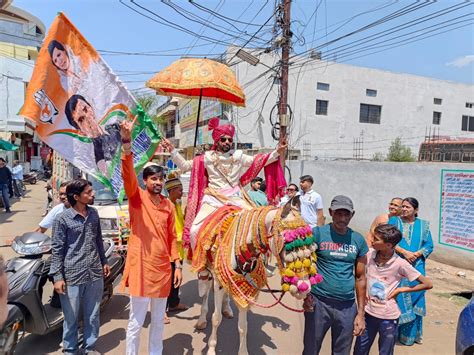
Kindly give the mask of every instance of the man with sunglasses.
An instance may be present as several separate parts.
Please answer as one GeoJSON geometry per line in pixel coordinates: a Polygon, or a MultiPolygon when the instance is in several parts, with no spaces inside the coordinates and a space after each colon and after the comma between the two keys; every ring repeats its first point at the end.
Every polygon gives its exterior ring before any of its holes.
{"type": "MultiPolygon", "coordinates": [[[[190,246],[194,247],[194,239],[203,220],[218,208],[225,205],[234,205],[247,209],[255,207],[242,188],[256,178],[261,170],[265,167],[266,180],[268,181],[267,175],[273,174],[269,183],[280,181],[279,158],[286,150],[286,143],[278,145],[277,149],[268,154],[259,154],[255,156],[246,155],[240,150],[232,151],[235,128],[232,124],[219,125],[219,118],[214,118],[209,121],[209,131],[212,131],[212,136],[214,143],[211,149],[189,161],[185,160],[168,140],[164,139],[161,145],[171,153],[171,158],[182,172],[192,171],[183,238],[184,243],[192,242],[190,246]]],[[[272,187],[269,192],[276,191],[277,187],[272,187]]]]}
{"type": "Polygon", "coordinates": [[[279,204],[279,206],[283,206],[284,205],[294,197],[298,195],[299,195],[299,189],[297,185],[293,183],[290,183],[286,189],[286,194],[281,200],[279,204]]]}

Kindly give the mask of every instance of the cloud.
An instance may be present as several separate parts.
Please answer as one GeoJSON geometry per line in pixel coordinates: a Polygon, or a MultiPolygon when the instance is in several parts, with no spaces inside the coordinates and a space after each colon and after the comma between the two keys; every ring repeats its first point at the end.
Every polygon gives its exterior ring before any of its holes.
{"type": "Polygon", "coordinates": [[[467,56],[460,57],[451,62],[446,63],[447,66],[453,66],[459,68],[465,67],[474,62],[474,55],[465,55],[467,56]]]}

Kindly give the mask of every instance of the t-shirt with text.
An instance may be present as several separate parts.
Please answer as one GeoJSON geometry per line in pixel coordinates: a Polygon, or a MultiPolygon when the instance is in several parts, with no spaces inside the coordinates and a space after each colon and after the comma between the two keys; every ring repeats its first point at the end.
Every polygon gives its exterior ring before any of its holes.
{"type": "Polygon", "coordinates": [[[312,293],[317,296],[321,296],[342,301],[346,301],[355,299],[355,284],[354,269],[357,258],[364,256],[369,251],[364,237],[360,234],[349,228],[345,235],[339,235],[333,228],[331,223],[323,226],[313,228],[313,235],[318,246],[317,253],[317,268],[324,280],[320,283],[312,286],[312,293]]]}
{"type": "Polygon", "coordinates": [[[416,280],[421,274],[403,258],[394,253],[391,259],[387,261],[384,265],[377,266],[375,259],[377,253],[375,249],[370,249],[367,255],[367,264],[366,268],[367,276],[367,290],[368,302],[365,308],[367,313],[375,317],[383,319],[398,319],[401,313],[397,304],[396,299],[387,300],[388,297],[395,288],[397,288],[402,278],[407,278],[410,282],[416,280]]]}

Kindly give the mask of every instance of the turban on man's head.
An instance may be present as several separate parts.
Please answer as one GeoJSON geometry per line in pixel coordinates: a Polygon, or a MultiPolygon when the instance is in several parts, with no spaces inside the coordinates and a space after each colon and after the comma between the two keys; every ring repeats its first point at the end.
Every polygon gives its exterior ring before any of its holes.
{"type": "Polygon", "coordinates": [[[233,137],[235,132],[235,127],[231,124],[219,125],[219,118],[214,118],[210,119],[208,126],[209,131],[213,130],[212,131],[212,137],[214,141],[214,145],[213,148],[215,148],[215,145],[218,140],[223,136],[228,136],[233,137]]]}

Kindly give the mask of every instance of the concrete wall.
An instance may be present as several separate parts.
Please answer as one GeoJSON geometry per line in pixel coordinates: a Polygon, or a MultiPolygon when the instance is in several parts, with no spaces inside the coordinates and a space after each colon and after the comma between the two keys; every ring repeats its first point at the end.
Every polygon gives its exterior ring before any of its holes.
{"type": "MultiPolygon", "coordinates": [[[[417,154],[420,145],[430,128],[443,135],[464,138],[474,138],[474,132],[461,131],[462,115],[474,116],[474,108],[466,108],[466,102],[474,102],[474,86],[424,77],[330,62],[313,61],[302,66],[290,66],[288,101],[293,111],[293,119],[290,126],[290,147],[298,149],[312,161],[316,156],[321,160],[331,160],[335,158],[353,158],[353,139],[363,138],[363,158],[371,159],[376,152],[386,154],[391,142],[398,137],[417,154]],[[361,103],[382,106],[380,124],[363,123],[359,121],[361,103]],[[327,115],[316,115],[316,99],[329,101],[327,115]],[[433,111],[441,112],[441,121],[439,125],[433,125],[433,111]],[[330,84],[329,91],[317,90],[317,82],[330,84]],[[377,90],[377,97],[367,97],[366,89],[377,90]],[[441,105],[434,104],[434,98],[442,99],[441,105]]],[[[274,146],[275,142],[271,137],[270,112],[277,99],[279,85],[273,85],[272,71],[259,78],[268,68],[260,64],[254,67],[244,62],[235,67],[238,79],[244,88],[247,100],[246,108],[234,108],[234,113],[237,123],[239,142],[252,143],[256,146],[265,147],[274,146]],[[259,119],[260,112],[263,119],[259,119]]],[[[279,57],[269,54],[259,57],[268,67],[278,63],[279,57]]],[[[272,116],[273,121],[278,121],[275,109],[272,116]]]]}
{"type": "Polygon", "coordinates": [[[25,120],[17,115],[18,112],[24,103],[26,83],[30,80],[33,70],[34,62],[29,60],[21,60],[14,58],[4,57],[0,55],[0,131],[7,131],[22,132],[25,130],[24,126],[25,120]]]}
{"type": "Polygon", "coordinates": [[[41,47],[43,36],[44,35],[36,33],[35,24],[33,23],[18,22],[13,20],[0,17],[0,42],[11,43],[16,44],[20,46],[41,47]]]}
{"type": "Polygon", "coordinates": [[[474,252],[438,244],[440,199],[441,169],[464,170],[473,170],[472,164],[418,163],[366,162],[329,161],[325,162],[305,161],[288,161],[292,177],[291,182],[298,183],[301,175],[310,174],[315,180],[314,189],[323,196],[325,215],[330,219],[328,209],[331,200],[335,195],[342,194],[351,197],[354,203],[356,212],[351,224],[352,228],[365,235],[376,216],[387,211],[389,201],[393,197],[414,197],[420,202],[419,215],[421,219],[429,220],[435,248],[432,258],[445,262],[456,267],[474,269],[474,252]]]}

